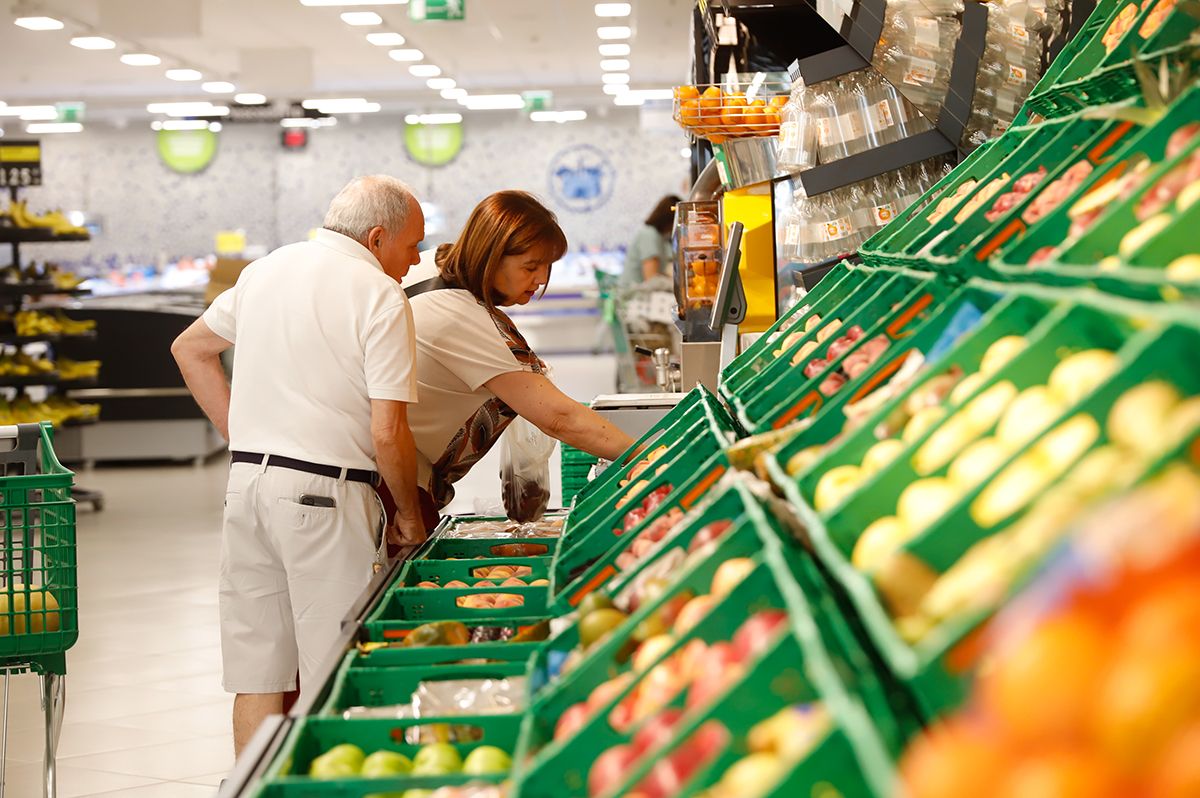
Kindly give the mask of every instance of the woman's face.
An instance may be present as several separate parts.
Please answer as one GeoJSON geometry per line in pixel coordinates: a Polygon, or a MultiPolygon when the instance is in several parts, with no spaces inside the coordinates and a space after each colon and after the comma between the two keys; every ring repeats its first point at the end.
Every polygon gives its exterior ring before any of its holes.
{"type": "Polygon", "coordinates": [[[521,305],[527,304],[548,281],[550,266],[542,253],[531,250],[530,252],[503,257],[496,272],[493,289],[497,298],[497,304],[502,306],[521,305]]]}

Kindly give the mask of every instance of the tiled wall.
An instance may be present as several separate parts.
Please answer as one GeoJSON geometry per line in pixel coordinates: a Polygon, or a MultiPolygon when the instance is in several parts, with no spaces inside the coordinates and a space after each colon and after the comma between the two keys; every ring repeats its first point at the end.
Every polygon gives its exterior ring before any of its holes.
{"type": "Polygon", "coordinates": [[[144,262],[211,253],[216,230],[243,228],[250,243],[270,248],[301,238],[320,222],[329,199],[351,176],[373,172],[391,173],[409,182],[422,200],[436,202],[445,213],[445,236],[457,232],[473,205],[490,191],[515,187],[539,194],[558,214],[573,248],[622,246],[662,194],[683,192],[688,164],[681,156],[682,132],[640,131],[635,113],[617,117],[562,125],[536,124],[505,114],[493,120],[483,113],[466,118],[464,147],[454,162],[439,168],[422,167],[409,158],[403,144],[403,124],[396,117],[349,122],[312,132],[307,150],[287,153],[280,147],[280,127],[271,124],[229,125],[221,132],[217,157],[204,172],[189,177],[168,171],[155,152],[155,135],[142,121],[123,130],[95,124],[82,134],[45,137],[43,159],[44,186],[25,192],[35,212],[54,207],[85,210],[101,217],[103,233],[88,244],[28,247],[28,257],[65,259],[131,257],[144,262]],[[565,164],[569,168],[597,166],[605,200],[589,210],[576,208],[556,195],[564,180],[580,174],[556,171],[565,164]]]}

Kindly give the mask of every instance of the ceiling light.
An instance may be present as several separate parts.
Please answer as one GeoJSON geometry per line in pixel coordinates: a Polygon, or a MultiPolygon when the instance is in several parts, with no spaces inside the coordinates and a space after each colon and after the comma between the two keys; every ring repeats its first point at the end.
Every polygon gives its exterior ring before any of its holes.
{"type": "Polygon", "coordinates": [[[467,90],[460,88],[441,89],[440,95],[443,99],[452,100],[458,100],[468,96],[467,90]]]}
{"type": "Polygon", "coordinates": [[[324,114],[349,113],[370,113],[379,111],[381,106],[377,103],[369,102],[363,98],[340,98],[336,99],[314,99],[302,101],[302,107],[309,110],[316,110],[324,114]]]}
{"type": "Polygon", "coordinates": [[[587,117],[587,113],[582,110],[565,110],[563,111],[537,111],[531,112],[530,117],[531,121],[536,122],[549,122],[562,123],[576,121],[584,121],[587,117]]]}
{"type": "Polygon", "coordinates": [[[601,76],[603,84],[628,84],[630,81],[630,76],[626,73],[606,73],[601,76]]]}
{"type": "Polygon", "coordinates": [[[458,101],[471,110],[488,110],[519,109],[524,108],[525,104],[524,98],[518,94],[498,94],[494,95],[470,95],[458,101]]]}
{"type": "Polygon", "coordinates": [[[438,66],[431,64],[416,64],[409,67],[409,72],[414,76],[427,78],[440,76],[441,70],[438,66]]]}
{"type": "Polygon", "coordinates": [[[222,123],[215,121],[208,123],[208,130],[213,133],[220,132],[223,128],[222,123]]]}
{"type": "Polygon", "coordinates": [[[260,105],[265,104],[267,100],[264,95],[257,93],[237,93],[234,98],[235,102],[244,105],[260,105]]]}
{"type": "Polygon", "coordinates": [[[407,4],[410,0],[300,0],[301,5],[312,7],[345,6],[367,6],[390,5],[402,5],[407,4]]]}
{"type": "Polygon", "coordinates": [[[605,71],[626,71],[630,69],[630,61],[626,59],[605,59],[601,61],[601,69],[605,71]]]}
{"type": "Polygon", "coordinates": [[[201,89],[207,93],[220,94],[225,94],[232,93],[236,90],[234,84],[224,81],[210,81],[202,84],[201,89]]]}
{"type": "Polygon", "coordinates": [[[24,113],[20,114],[20,119],[24,121],[54,121],[58,119],[57,108],[50,106],[45,107],[35,107],[28,110],[24,113]]]}
{"type": "Polygon", "coordinates": [[[692,154],[691,148],[687,147],[683,147],[680,151],[681,158],[690,159],[692,154]]]}
{"type": "Polygon", "coordinates": [[[603,90],[606,94],[613,95],[617,95],[625,93],[629,91],[628,85],[624,84],[608,84],[603,86],[603,90]]]}
{"type": "Polygon", "coordinates": [[[603,26],[596,29],[600,39],[611,40],[628,39],[632,32],[630,28],[626,26],[603,26]]]}
{"type": "Polygon", "coordinates": [[[57,112],[55,106],[5,106],[0,103],[0,117],[7,116],[19,117],[29,114],[54,112],[56,117],[57,112]]]}
{"type": "Polygon", "coordinates": [[[14,24],[29,30],[38,31],[59,30],[64,28],[64,23],[57,19],[46,16],[32,16],[30,17],[19,17],[14,20],[14,24]]]}
{"type": "Polygon", "coordinates": [[[202,120],[181,120],[177,119],[161,122],[160,129],[170,131],[193,130],[205,130],[209,129],[209,122],[202,120]]]}
{"type": "Polygon", "coordinates": [[[156,66],[161,64],[161,58],[152,54],[144,53],[128,53],[120,56],[120,61],[124,64],[132,66],[156,66]]]}
{"type": "Polygon", "coordinates": [[[625,92],[614,97],[614,104],[622,106],[639,106],[646,102],[644,98],[634,92],[625,92]]]}
{"type": "Polygon", "coordinates": [[[624,57],[629,55],[631,50],[629,44],[623,43],[609,43],[599,45],[599,52],[602,57],[624,57]]]}
{"type": "Polygon", "coordinates": [[[26,126],[26,132],[30,134],[73,133],[81,132],[83,128],[82,124],[76,122],[58,123],[42,122],[44,123],[32,123],[26,126]]]}
{"type": "Polygon", "coordinates": [[[376,32],[367,34],[366,38],[370,44],[377,46],[402,46],[406,40],[400,33],[394,32],[376,32]]]}
{"type": "Polygon", "coordinates": [[[631,11],[631,4],[627,3],[613,3],[596,3],[594,7],[596,16],[601,17],[625,17],[630,15],[631,11]]]}
{"type": "Polygon", "coordinates": [[[165,74],[168,79],[184,82],[189,81],[197,81],[202,79],[202,74],[197,70],[186,68],[179,68],[177,69],[168,69],[165,74]]]}
{"type": "Polygon", "coordinates": [[[423,60],[424,56],[423,52],[418,49],[396,49],[389,51],[389,56],[394,60],[402,62],[415,62],[423,60]]]}
{"type": "Polygon", "coordinates": [[[432,90],[442,90],[455,88],[457,84],[454,79],[447,77],[434,77],[426,81],[426,86],[432,90]]]}
{"type": "Polygon", "coordinates": [[[163,129],[163,125],[162,121],[156,120],[151,122],[151,128],[155,131],[159,131],[163,129]]]}
{"type": "Polygon", "coordinates": [[[321,118],[297,117],[286,118],[282,119],[280,123],[282,127],[289,128],[318,128],[335,126],[338,120],[334,117],[330,116],[321,118]]]}
{"type": "Polygon", "coordinates": [[[113,49],[117,46],[114,41],[105,37],[95,36],[82,36],[78,37],[74,37],[70,40],[70,44],[81,49],[90,50],[106,50],[113,49]]]}
{"type": "Polygon", "coordinates": [[[351,26],[372,26],[382,24],[383,20],[377,13],[370,11],[351,11],[340,14],[342,21],[351,26]]]}
{"type": "Polygon", "coordinates": [[[162,114],[174,117],[192,117],[225,116],[229,114],[228,106],[218,106],[206,101],[192,101],[185,102],[150,103],[146,106],[149,113],[156,114],[162,114]]]}
{"type": "Polygon", "coordinates": [[[452,124],[461,123],[462,119],[462,115],[455,112],[449,113],[417,114],[410,114],[405,116],[405,123],[411,125],[431,125],[452,124]]]}

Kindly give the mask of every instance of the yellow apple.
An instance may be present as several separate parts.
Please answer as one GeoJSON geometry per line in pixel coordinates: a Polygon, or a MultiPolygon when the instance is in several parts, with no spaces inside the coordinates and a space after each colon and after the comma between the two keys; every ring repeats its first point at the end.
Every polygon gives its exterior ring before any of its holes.
{"type": "Polygon", "coordinates": [[[1200,180],[1196,180],[1188,184],[1179,194],[1176,199],[1176,207],[1177,211],[1182,212],[1200,200],[1200,180]]]}
{"type": "Polygon", "coordinates": [[[821,343],[829,338],[841,328],[842,322],[840,319],[836,318],[831,320],[817,331],[816,336],[817,342],[821,343]]]}
{"type": "Polygon", "coordinates": [[[793,356],[790,362],[793,366],[805,364],[810,356],[817,348],[819,344],[815,341],[807,341],[799,347],[797,351],[793,356]]]}
{"type": "Polygon", "coordinates": [[[890,438],[878,442],[869,449],[864,456],[861,468],[863,479],[881,470],[894,460],[905,447],[904,443],[898,439],[890,438]]]}
{"type": "Polygon", "coordinates": [[[872,572],[885,559],[903,546],[912,536],[906,524],[896,516],[885,516],[876,520],[861,534],[853,550],[851,560],[853,565],[861,571],[872,572]]]}
{"type": "Polygon", "coordinates": [[[821,315],[813,313],[805,322],[804,329],[806,333],[811,331],[819,326],[821,322],[821,315]]]}
{"type": "Polygon", "coordinates": [[[972,519],[982,528],[990,528],[1021,510],[1043,490],[1050,480],[1047,473],[1033,456],[1027,455],[1020,458],[1002,471],[984,489],[971,505],[970,512],[972,519]]]}
{"type": "Polygon", "coordinates": [[[1021,392],[1012,402],[997,425],[996,438],[1011,451],[1015,451],[1060,417],[1065,407],[1047,386],[1038,385],[1021,392]]]}
{"type": "Polygon", "coordinates": [[[1081,400],[1112,375],[1119,365],[1117,356],[1113,352],[1102,349],[1087,349],[1070,355],[1059,362],[1051,372],[1046,385],[1065,405],[1071,405],[1081,400]]]}
{"type": "Polygon", "coordinates": [[[833,509],[841,504],[847,496],[854,492],[863,479],[860,467],[856,465],[843,465],[832,468],[821,477],[816,488],[814,498],[814,507],[820,514],[833,509]]]}
{"type": "Polygon", "coordinates": [[[1014,357],[1026,348],[1027,342],[1023,336],[1017,335],[1008,335],[998,339],[990,345],[983,355],[980,365],[980,373],[985,376],[991,376],[998,371],[1014,357]]]}
{"type": "Polygon", "coordinates": [[[1100,426],[1091,415],[1080,413],[1061,424],[1041,438],[1031,450],[1033,455],[1039,459],[1042,466],[1053,479],[1063,474],[1100,436],[1100,426]]]}
{"type": "Polygon", "coordinates": [[[996,472],[1009,456],[1010,452],[998,441],[992,437],[986,437],[974,442],[960,453],[950,465],[947,476],[954,484],[967,491],[983,481],[996,472]]]}
{"type": "Polygon", "coordinates": [[[1119,447],[1111,445],[1104,445],[1086,454],[1065,476],[1064,485],[1073,493],[1083,499],[1097,498],[1114,487],[1123,484],[1136,477],[1137,472],[1141,470],[1141,464],[1126,451],[1119,447]]]}
{"type": "Polygon", "coordinates": [[[1165,276],[1169,281],[1177,283],[1187,283],[1200,281],[1200,254],[1188,254],[1175,259],[1166,267],[1165,276]]]}
{"type": "Polygon", "coordinates": [[[1006,410],[1018,395],[1017,387],[1011,381],[1001,381],[982,392],[963,407],[962,412],[970,425],[977,433],[981,434],[991,429],[1004,414],[1006,410]]]}
{"type": "Polygon", "coordinates": [[[951,406],[955,407],[966,401],[976,390],[982,386],[987,379],[987,376],[979,372],[975,372],[965,376],[955,387],[949,395],[949,401],[951,406]]]}
{"type": "Polygon", "coordinates": [[[674,645],[675,639],[671,634],[659,634],[645,640],[634,653],[632,659],[632,666],[635,673],[643,672],[650,668],[654,663],[674,645]]]}
{"type": "Polygon", "coordinates": [[[897,505],[897,514],[915,536],[943,515],[958,501],[961,495],[959,488],[947,479],[938,477],[915,480],[907,486],[900,495],[897,505]]]}
{"type": "Polygon", "coordinates": [[[949,419],[932,433],[922,446],[918,449],[913,458],[913,467],[918,475],[927,476],[940,470],[978,436],[978,432],[974,429],[962,412],[949,419]]]}
{"type": "Polygon", "coordinates": [[[1183,400],[1179,392],[1172,384],[1162,380],[1151,380],[1135,386],[1124,392],[1113,405],[1107,418],[1107,430],[1109,438],[1115,443],[1146,454],[1160,450],[1167,441],[1166,423],[1169,415],[1183,400]]]}
{"type": "Polygon", "coordinates": [[[806,470],[819,459],[824,449],[822,445],[815,445],[804,448],[787,460],[786,471],[789,476],[797,476],[802,472],[806,470]]]}
{"type": "Polygon", "coordinates": [[[945,410],[939,406],[925,407],[916,412],[909,420],[904,427],[901,438],[904,444],[910,444],[914,442],[943,418],[945,414],[945,410]]]}
{"type": "Polygon", "coordinates": [[[1126,233],[1122,238],[1118,246],[1118,255],[1124,259],[1128,259],[1136,252],[1171,224],[1175,217],[1170,213],[1160,213],[1149,218],[1126,233]]]}

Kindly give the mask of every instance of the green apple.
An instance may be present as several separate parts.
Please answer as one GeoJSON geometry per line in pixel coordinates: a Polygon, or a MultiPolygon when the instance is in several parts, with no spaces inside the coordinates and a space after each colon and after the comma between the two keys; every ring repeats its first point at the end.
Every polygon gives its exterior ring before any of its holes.
{"type": "Polygon", "coordinates": [[[814,507],[817,512],[824,513],[838,506],[852,493],[857,489],[863,478],[859,466],[848,464],[832,468],[823,475],[819,481],[815,490],[814,501],[814,507]]]}
{"type": "Polygon", "coordinates": [[[485,745],[478,747],[469,753],[463,764],[463,772],[470,775],[482,775],[504,773],[510,771],[512,763],[511,758],[504,750],[494,746],[485,745]]]}
{"type": "Polygon", "coordinates": [[[434,743],[422,747],[417,753],[413,763],[412,775],[445,775],[459,772],[462,767],[462,757],[456,748],[448,743],[434,743]]]}
{"type": "Polygon", "coordinates": [[[366,757],[361,768],[361,776],[368,778],[376,778],[407,774],[413,769],[413,763],[409,758],[395,751],[379,750],[366,757]]]}
{"type": "Polygon", "coordinates": [[[365,757],[364,752],[358,746],[350,744],[341,744],[331,748],[323,754],[315,758],[312,762],[309,773],[313,778],[324,779],[344,778],[348,776],[358,775],[362,767],[365,757]]]}

